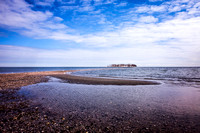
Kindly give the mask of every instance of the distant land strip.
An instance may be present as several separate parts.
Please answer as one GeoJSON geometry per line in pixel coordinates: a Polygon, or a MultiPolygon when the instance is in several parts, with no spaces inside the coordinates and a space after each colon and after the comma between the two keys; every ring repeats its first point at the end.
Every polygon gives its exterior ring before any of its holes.
{"type": "Polygon", "coordinates": [[[137,65],[133,64],[110,64],[112,65],[108,65],[108,67],[137,67],[137,65]]]}

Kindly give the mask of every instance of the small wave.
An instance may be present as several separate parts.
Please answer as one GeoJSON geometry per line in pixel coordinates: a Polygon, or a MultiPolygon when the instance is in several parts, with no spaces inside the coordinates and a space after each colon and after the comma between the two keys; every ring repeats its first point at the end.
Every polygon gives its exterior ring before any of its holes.
{"type": "Polygon", "coordinates": [[[73,72],[67,72],[64,74],[71,74],[73,72]]]}

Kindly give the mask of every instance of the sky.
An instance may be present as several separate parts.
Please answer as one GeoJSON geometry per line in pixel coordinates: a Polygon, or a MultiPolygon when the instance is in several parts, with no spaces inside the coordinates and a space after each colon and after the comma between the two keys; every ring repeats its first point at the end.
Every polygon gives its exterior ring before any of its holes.
{"type": "Polygon", "coordinates": [[[62,66],[66,67],[75,66],[93,66],[91,67],[106,66],[115,63],[132,63],[141,66],[192,66],[200,66],[200,0],[0,0],[0,67],[35,66],[62,66]]]}

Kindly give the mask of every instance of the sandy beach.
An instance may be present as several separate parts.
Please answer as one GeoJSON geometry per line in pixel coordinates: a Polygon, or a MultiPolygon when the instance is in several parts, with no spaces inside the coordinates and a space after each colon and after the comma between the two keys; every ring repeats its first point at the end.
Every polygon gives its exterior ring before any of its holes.
{"type": "MultiPolygon", "coordinates": [[[[33,84],[41,82],[44,82],[48,80],[46,77],[47,76],[51,76],[63,79],[64,80],[66,80],[71,83],[87,84],[106,85],[149,85],[160,84],[156,82],[147,81],[131,80],[107,79],[105,78],[92,78],[88,77],[74,76],[66,73],[70,72],[81,71],[86,71],[84,70],[69,70],[67,71],[55,71],[37,72],[18,73],[6,74],[0,74],[0,89],[7,89],[18,88],[24,86],[33,84]]],[[[89,71],[88,68],[87,71],[89,71]]]]}
{"type": "Polygon", "coordinates": [[[74,72],[79,70],[71,70],[67,71],[32,72],[28,73],[2,74],[0,76],[0,85],[1,89],[0,94],[0,131],[3,132],[57,132],[194,132],[192,133],[200,131],[200,114],[198,106],[199,96],[197,92],[186,87],[181,88],[171,85],[161,85],[157,82],[134,80],[129,80],[111,79],[84,77],[65,74],[68,72],[74,72]],[[185,100],[186,98],[191,101],[185,100]]]}

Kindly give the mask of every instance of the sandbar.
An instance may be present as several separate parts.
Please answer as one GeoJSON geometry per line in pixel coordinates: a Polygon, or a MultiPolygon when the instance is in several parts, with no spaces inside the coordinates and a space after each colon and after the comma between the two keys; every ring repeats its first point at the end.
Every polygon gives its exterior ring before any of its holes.
{"type": "Polygon", "coordinates": [[[89,77],[81,76],[77,76],[69,74],[68,75],[69,72],[82,71],[97,70],[95,69],[83,69],[81,70],[75,70],[57,71],[52,71],[34,72],[18,73],[0,74],[0,90],[9,89],[19,88],[23,86],[34,84],[41,82],[45,82],[49,80],[48,79],[47,76],[51,76],[54,77],[59,78],[66,81],[66,82],[80,84],[84,84],[103,85],[156,85],[160,83],[151,81],[134,80],[120,79],[102,78],[89,77]]]}

